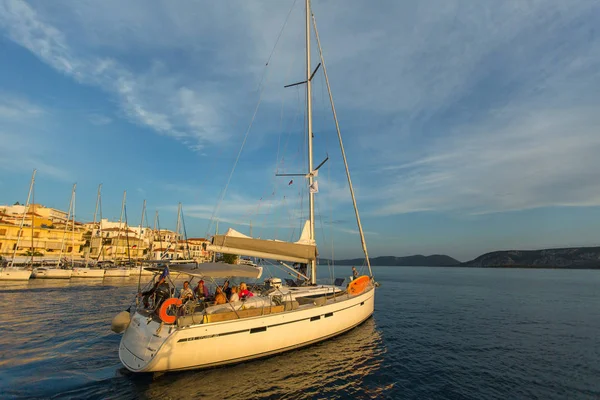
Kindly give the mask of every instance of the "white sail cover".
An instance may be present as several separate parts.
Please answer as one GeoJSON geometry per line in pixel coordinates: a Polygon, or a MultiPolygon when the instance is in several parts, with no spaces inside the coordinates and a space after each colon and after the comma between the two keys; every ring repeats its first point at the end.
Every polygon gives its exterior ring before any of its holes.
{"type": "Polygon", "coordinates": [[[262,267],[242,264],[231,264],[220,262],[215,262],[211,263],[205,263],[171,264],[169,266],[169,270],[173,272],[184,273],[191,276],[202,277],[224,278],[229,277],[241,277],[258,279],[262,274],[262,267]]]}
{"type": "Polygon", "coordinates": [[[212,240],[212,244],[207,247],[209,251],[278,260],[302,263],[308,263],[317,258],[317,250],[314,240],[309,240],[308,225],[308,220],[303,230],[300,240],[297,242],[289,242],[274,240],[256,239],[245,235],[230,228],[224,235],[215,235],[212,240]]]}

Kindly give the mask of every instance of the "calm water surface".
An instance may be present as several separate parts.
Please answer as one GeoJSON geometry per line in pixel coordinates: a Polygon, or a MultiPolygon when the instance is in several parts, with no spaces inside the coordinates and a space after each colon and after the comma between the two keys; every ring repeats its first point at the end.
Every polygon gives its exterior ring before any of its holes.
{"type": "MultiPolygon", "coordinates": [[[[204,371],[134,375],[123,369],[118,358],[119,335],[110,332],[110,321],[131,299],[137,288],[137,279],[74,280],[66,281],[31,280],[25,283],[0,283],[0,393],[2,398],[37,398],[72,399],[84,398],[163,399],[345,398],[450,399],[600,399],[600,271],[527,270],[440,268],[378,268],[374,269],[377,279],[382,285],[378,291],[374,317],[347,334],[314,346],[262,360],[204,371]]],[[[338,276],[349,276],[349,267],[337,267],[338,276]]]]}

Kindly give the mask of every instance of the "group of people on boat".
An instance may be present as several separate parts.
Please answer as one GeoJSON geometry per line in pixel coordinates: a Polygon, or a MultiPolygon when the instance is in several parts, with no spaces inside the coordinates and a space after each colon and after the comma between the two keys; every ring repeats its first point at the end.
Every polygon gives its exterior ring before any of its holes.
{"type": "MultiPolygon", "coordinates": [[[[209,289],[202,278],[192,290],[189,281],[185,281],[182,288],[180,289],[178,297],[184,304],[191,300],[195,300],[201,302],[210,302],[216,305],[236,302],[254,296],[254,293],[249,290],[245,282],[241,282],[239,286],[230,284],[229,280],[225,280],[222,285],[217,285],[215,291],[214,296],[210,293],[209,289]]],[[[170,287],[167,281],[169,274],[169,270],[166,266],[161,274],[149,290],[139,293],[138,296],[143,297],[143,301],[144,307],[149,308],[150,298],[154,296],[153,303],[155,307],[168,298],[175,297],[175,293],[170,287]]]]}
{"type": "MultiPolygon", "coordinates": [[[[247,287],[246,282],[241,282],[239,286],[234,285],[230,286],[229,280],[225,280],[222,286],[217,286],[215,290],[214,301],[215,305],[224,304],[229,302],[231,303],[245,299],[254,295],[247,287]]],[[[190,289],[188,280],[184,282],[183,287],[180,292],[180,298],[183,303],[195,298],[201,301],[205,301],[212,298],[206,285],[203,280],[200,280],[193,291],[190,289]]]]}

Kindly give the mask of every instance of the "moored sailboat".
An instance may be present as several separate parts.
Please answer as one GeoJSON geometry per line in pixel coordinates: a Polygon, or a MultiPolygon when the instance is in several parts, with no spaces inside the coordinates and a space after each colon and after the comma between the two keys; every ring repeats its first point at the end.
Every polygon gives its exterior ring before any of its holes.
{"type": "Polygon", "coordinates": [[[32,277],[38,279],[70,279],[72,275],[73,271],[74,245],[75,213],[74,209],[75,203],[76,184],[73,184],[69,206],[69,210],[64,224],[63,237],[58,260],[55,267],[48,266],[38,267],[33,269],[32,277]],[[66,237],[71,217],[72,215],[72,223],[71,240],[72,244],[71,249],[71,268],[67,268],[67,260],[63,259],[63,255],[66,237]]]}
{"type": "MultiPolygon", "coordinates": [[[[15,267],[16,254],[23,233],[23,229],[26,213],[30,206],[30,200],[32,196],[35,180],[36,171],[34,168],[32,175],[26,203],[23,212],[17,236],[17,241],[14,247],[12,257],[8,265],[0,267],[0,281],[14,281],[29,280],[32,274],[31,269],[23,267],[15,267]]],[[[32,251],[32,259],[34,253],[32,251]]],[[[32,223],[32,229],[33,227],[33,221],[32,223]]],[[[33,233],[32,235],[32,241],[33,239],[33,233]]]]}
{"type": "MultiPolygon", "coordinates": [[[[331,94],[330,98],[362,246],[369,272],[368,276],[360,276],[346,285],[318,285],[316,277],[318,253],[315,238],[315,221],[314,198],[317,185],[313,179],[322,164],[315,168],[313,164],[311,90],[310,31],[311,17],[310,0],[306,0],[306,67],[307,107],[308,169],[306,176],[309,186],[309,215],[298,241],[291,242],[255,238],[230,229],[224,234],[214,234],[208,249],[216,253],[255,257],[259,259],[275,260],[285,267],[298,273],[299,280],[282,285],[279,278],[269,278],[262,284],[249,288],[241,281],[238,298],[231,296],[229,302],[223,301],[227,284],[218,282],[213,298],[204,292],[197,294],[198,299],[187,300],[186,296],[175,297],[171,274],[178,274],[213,282],[223,279],[259,279],[263,273],[262,267],[245,263],[183,263],[166,262],[165,270],[150,283],[148,290],[139,293],[132,313],[122,312],[113,319],[113,330],[123,334],[119,348],[119,357],[124,366],[134,372],[170,371],[212,367],[259,358],[310,345],[343,333],[361,324],[373,314],[376,287],[371,270],[367,251],[331,94]],[[304,269],[295,270],[285,262],[305,265],[304,269]]],[[[318,45],[328,90],[330,91],[322,53],[318,45]]],[[[316,21],[312,17],[317,40],[316,21]]]]}
{"type": "MultiPolygon", "coordinates": [[[[83,266],[73,266],[72,271],[72,278],[83,278],[104,279],[104,271],[102,268],[94,267],[90,266],[89,260],[91,248],[92,237],[90,237],[90,248],[85,257],[85,262],[83,266]]],[[[102,185],[100,184],[98,187],[96,202],[92,226],[95,227],[96,225],[97,216],[101,195],[101,189],[102,185]]]]}

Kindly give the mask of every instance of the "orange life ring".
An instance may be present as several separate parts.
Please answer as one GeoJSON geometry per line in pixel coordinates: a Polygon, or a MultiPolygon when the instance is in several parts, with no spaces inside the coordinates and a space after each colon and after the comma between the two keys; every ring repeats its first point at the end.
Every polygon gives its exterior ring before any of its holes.
{"type": "Polygon", "coordinates": [[[165,300],[161,306],[159,310],[159,318],[167,324],[173,324],[176,320],[176,316],[170,315],[166,313],[169,307],[174,305],[178,306],[182,305],[182,300],[178,298],[170,298],[165,300]]]}
{"type": "Polygon", "coordinates": [[[348,284],[348,286],[347,290],[350,295],[357,295],[363,292],[367,287],[370,283],[371,280],[369,276],[364,275],[355,279],[348,284]]]}

